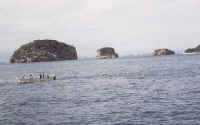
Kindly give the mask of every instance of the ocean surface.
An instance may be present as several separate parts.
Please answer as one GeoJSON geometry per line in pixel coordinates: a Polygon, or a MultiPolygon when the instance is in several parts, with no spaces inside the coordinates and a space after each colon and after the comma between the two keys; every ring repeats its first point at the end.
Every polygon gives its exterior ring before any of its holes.
{"type": "Polygon", "coordinates": [[[40,63],[22,64],[14,64],[0,63],[0,125],[200,125],[200,55],[175,55],[177,56],[145,57],[134,57],[109,60],[84,59],[76,61],[65,61],[40,63]],[[15,78],[30,72],[44,72],[56,74],[58,80],[46,82],[30,84],[17,84],[15,78]]]}

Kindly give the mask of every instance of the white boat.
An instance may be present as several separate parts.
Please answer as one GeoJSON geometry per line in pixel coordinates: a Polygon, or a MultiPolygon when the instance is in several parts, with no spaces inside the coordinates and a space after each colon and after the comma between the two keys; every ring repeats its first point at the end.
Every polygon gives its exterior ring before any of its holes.
{"type": "Polygon", "coordinates": [[[183,54],[186,55],[200,55],[200,52],[187,53],[184,52],[183,54]]]}
{"type": "Polygon", "coordinates": [[[51,75],[43,73],[36,73],[38,74],[34,73],[29,73],[31,74],[26,75],[28,74],[21,76],[23,77],[17,77],[16,79],[18,84],[19,83],[23,83],[21,84],[26,83],[34,83],[38,82],[49,81],[56,80],[56,76],[55,75],[51,75]]]}

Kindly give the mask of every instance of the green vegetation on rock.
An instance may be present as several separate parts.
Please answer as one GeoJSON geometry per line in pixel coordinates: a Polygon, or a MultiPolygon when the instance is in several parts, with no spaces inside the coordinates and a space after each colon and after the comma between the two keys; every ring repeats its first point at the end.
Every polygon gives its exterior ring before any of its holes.
{"type": "Polygon", "coordinates": [[[198,45],[198,46],[194,48],[190,48],[186,50],[185,49],[185,53],[200,53],[200,45],[198,45]]]}
{"type": "Polygon", "coordinates": [[[34,40],[34,41],[24,45],[15,51],[10,60],[11,63],[18,63],[35,62],[43,62],[50,61],[67,60],[73,60],[77,59],[77,55],[76,48],[70,45],[64,44],[66,43],[59,42],[55,40],[34,40]]]}

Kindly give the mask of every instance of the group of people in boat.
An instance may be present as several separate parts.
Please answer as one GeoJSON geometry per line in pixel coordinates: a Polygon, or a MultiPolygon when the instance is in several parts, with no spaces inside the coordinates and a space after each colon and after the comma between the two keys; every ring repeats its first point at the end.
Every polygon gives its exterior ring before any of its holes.
{"type": "Polygon", "coordinates": [[[23,77],[17,78],[17,82],[22,83],[28,83],[39,82],[43,81],[56,80],[56,76],[55,75],[51,75],[43,73],[42,73],[35,75],[31,73],[32,74],[25,75],[21,76],[23,77]]]}
{"type": "Polygon", "coordinates": [[[46,76],[43,72],[43,74],[39,74],[39,78],[42,79],[47,79],[45,78],[49,79],[51,77],[47,74],[46,76]]]}
{"type": "MultiPolygon", "coordinates": [[[[51,78],[53,78],[53,80],[56,80],[56,76],[50,76],[47,74],[41,73],[43,74],[39,74],[39,79],[42,80],[46,80],[44,79],[49,80],[51,78]]],[[[29,79],[34,79],[34,78],[33,74],[30,74],[29,77],[29,79]]],[[[25,75],[21,78],[24,79],[25,79],[25,75]]]]}

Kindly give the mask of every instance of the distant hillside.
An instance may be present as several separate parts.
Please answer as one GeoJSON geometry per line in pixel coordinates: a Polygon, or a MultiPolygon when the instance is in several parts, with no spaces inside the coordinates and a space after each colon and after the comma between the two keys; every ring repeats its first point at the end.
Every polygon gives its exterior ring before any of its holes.
{"type": "Polygon", "coordinates": [[[200,53],[200,45],[198,45],[198,46],[194,48],[190,48],[186,50],[185,49],[185,53],[200,53]]]}

